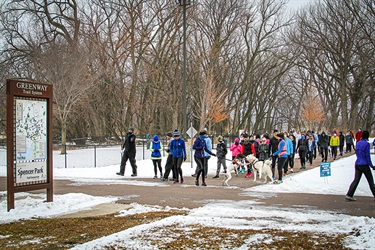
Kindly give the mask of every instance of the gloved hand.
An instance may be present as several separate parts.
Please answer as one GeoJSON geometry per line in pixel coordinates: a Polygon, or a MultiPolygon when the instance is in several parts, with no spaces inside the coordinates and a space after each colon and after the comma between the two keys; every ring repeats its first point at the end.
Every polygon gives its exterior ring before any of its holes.
{"type": "Polygon", "coordinates": [[[212,156],[218,156],[216,154],[212,154],[212,156]]]}
{"type": "Polygon", "coordinates": [[[155,149],[154,152],[160,152],[160,150],[155,149]]]}
{"type": "Polygon", "coordinates": [[[164,150],[168,153],[170,152],[170,149],[168,149],[164,150]]]}
{"type": "Polygon", "coordinates": [[[186,155],[183,159],[183,161],[186,161],[187,157],[186,159],[186,155]]]}

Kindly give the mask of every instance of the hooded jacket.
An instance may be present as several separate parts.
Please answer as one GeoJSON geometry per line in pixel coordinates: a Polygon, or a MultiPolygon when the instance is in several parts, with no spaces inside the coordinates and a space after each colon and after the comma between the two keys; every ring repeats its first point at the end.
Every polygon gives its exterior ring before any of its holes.
{"type": "Polygon", "coordinates": [[[206,143],[205,136],[201,135],[194,141],[193,148],[195,150],[194,157],[201,158],[205,158],[205,152],[206,152],[210,155],[214,155],[207,147],[206,143]]]}

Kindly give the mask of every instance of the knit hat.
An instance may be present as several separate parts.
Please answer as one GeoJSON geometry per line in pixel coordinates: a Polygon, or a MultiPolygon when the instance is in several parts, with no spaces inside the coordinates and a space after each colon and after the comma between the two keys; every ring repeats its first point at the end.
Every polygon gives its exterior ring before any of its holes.
{"type": "Polygon", "coordinates": [[[179,137],[180,135],[179,131],[176,129],[174,132],[173,136],[175,137],[179,137]]]}
{"type": "Polygon", "coordinates": [[[276,129],[274,129],[273,133],[277,133],[279,131],[276,129]]]}
{"type": "Polygon", "coordinates": [[[157,135],[155,135],[153,139],[156,143],[159,139],[157,135]]]}
{"type": "Polygon", "coordinates": [[[166,136],[173,137],[173,134],[170,132],[169,131],[166,135],[166,136]]]}
{"type": "Polygon", "coordinates": [[[204,130],[200,130],[199,135],[204,135],[208,133],[204,130]]]}
{"type": "Polygon", "coordinates": [[[134,132],[134,127],[129,127],[128,131],[129,130],[132,130],[130,131],[134,132]]]}
{"type": "Polygon", "coordinates": [[[218,136],[218,141],[222,142],[221,141],[223,140],[222,136],[218,136]]]}
{"type": "Polygon", "coordinates": [[[235,140],[236,143],[239,143],[240,141],[239,137],[238,139],[237,137],[235,140]]]}

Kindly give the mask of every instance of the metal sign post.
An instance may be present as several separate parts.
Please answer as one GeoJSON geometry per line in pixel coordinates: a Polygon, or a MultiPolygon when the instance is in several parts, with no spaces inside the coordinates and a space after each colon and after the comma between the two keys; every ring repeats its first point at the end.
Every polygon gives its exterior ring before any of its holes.
{"type": "Polygon", "coordinates": [[[191,168],[193,168],[193,147],[192,149],[193,145],[193,138],[196,134],[197,132],[193,126],[192,127],[192,122],[190,122],[190,126],[191,125],[189,129],[188,128],[187,133],[189,136],[191,141],[190,150],[190,154],[191,168]]]}
{"type": "Polygon", "coordinates": [[[53,199],[52,151],[52,94],[53,92],[52,85],[16,79],[8,79],[6,83],[7,105],[7,199],[8,211],[15,208],[15,203],[14,194],[17,192],[23,192],[40,189],[47,189],[47,201],[52,203],[53,199]]]}

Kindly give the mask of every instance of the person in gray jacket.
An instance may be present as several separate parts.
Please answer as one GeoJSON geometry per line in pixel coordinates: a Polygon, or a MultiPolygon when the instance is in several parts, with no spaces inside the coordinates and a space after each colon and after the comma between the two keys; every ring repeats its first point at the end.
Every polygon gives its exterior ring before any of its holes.
{"type": "Polygon", "coordinates": [[[223,140],[222,136],[218,136],[217,152],[217,168],[216,175],[212,178],[219,178],[220,169],[222,164],[224,171],[225,174],[227,169],[226,165],[226,161],[227,147],[223,141],[223,140]]]}
{"type": "Polygon", "coordinates": [[[348,130],[345,137],[346,147],[346,153],[350,152],[351,154],[351,152],[352,146],[354,150],[354,139],[351,131],[349,130],[348,130]]]}

